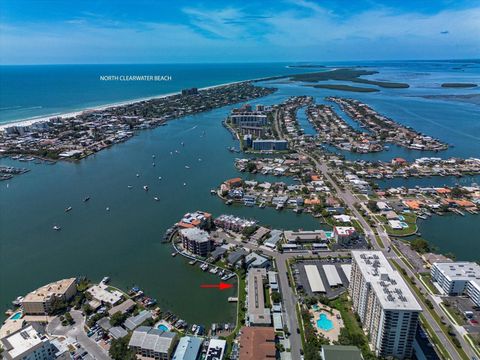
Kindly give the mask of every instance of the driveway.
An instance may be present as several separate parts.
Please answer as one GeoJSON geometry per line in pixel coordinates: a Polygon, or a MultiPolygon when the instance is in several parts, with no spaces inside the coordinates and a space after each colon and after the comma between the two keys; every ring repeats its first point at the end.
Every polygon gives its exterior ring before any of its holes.
{"type": "Polygon", "coordinates": [[[95,341],[87,336],[84,330],[84,326],[85,324],[84,319],[80,311],[72,310],[70,313],[75,322],[72,326],[63,326],[60,321],[59,317],[55,317],[48,325],[46,330],[48,334],[58,336],[70,337],[76,340],[94,359],[103,360],[110,360],[110,358],[105,350],[98,345],[95,341]]]}

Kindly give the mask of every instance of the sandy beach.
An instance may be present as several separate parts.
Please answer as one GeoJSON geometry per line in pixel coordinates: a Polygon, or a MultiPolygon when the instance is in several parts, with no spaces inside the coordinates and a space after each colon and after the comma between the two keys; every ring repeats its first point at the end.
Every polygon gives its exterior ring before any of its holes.
{"type": "MultiPolygon", "coordinates": [[[[0,124],[0,131],[13,126],[27,126],[31,125],[35,123],[48,121],[52,117],[68,118],[77,116],[81,114],[86,111],[94,111],[105,110],[109,108],[121,106],[128,105],[140,102],[155,99],[159,99],[171,96],[180,94],[182,92],[179,91],[170,93],[135,99],[119,102],[102,105],[71,112],[59,114],[53,114],[31,118],[19,120],[14,121],[0,124]]],[[[252,79],[250,80],[245,80],[226,83],[200,88],[198,90],[206,90],[230,85],[240,83],[251,81],[256,81],[256,79],[252,79]]]]}

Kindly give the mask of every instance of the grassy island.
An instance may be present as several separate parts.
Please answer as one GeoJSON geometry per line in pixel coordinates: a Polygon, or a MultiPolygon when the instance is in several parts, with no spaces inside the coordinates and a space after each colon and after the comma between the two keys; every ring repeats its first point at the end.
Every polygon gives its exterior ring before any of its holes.
{"type": "Polygon", "coordinates": [[[331,80],[346,81],[358,83],[374,85],[385,88],[408,88],[410,84],[370,80],[361,78],[359,77],[361,76],[378,74],[377,71],[370,70],[346,69],[336,69],[331,71],[310,73],[292,75],[290,78],[292,81],[315,82],[331,80]]]}
{"type": "Polygon", "coordinates": [[[314,88],[320,88],[338,90],[354,92],[378,92],[379,90],[374,88],[360,87],[352,86],[348,85],[330,84],[319,84],[317,85],[313,85],[314,88]]]}
{"type": "Polygon", "coordinates": [[[466,88],[477,87],[478,85],[474,83],[444,83],[440,86],[443,88],[466,88]]]}

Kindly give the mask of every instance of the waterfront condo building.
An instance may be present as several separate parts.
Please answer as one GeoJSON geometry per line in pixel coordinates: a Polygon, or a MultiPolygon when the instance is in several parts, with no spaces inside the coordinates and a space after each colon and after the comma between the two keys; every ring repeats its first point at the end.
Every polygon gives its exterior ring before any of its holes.
{"type": "Polygon", "coordinates": [[[254,227],[256,226],[256,220],[250,220],[238,217],[232,215],[228,215],[222,214],[214,220],[214,224],[218,227],[227,230],[238,232],[242,232],[244,229],[254,227]]]}
{"type": "Polygon", "coordinates": [[[71,299],[77,293],[76,282],[76,278],[68,278],[70,279],[65,279],[45,285],[26,295],[22,302],[23,311],[27,315],[43,315],[52,313],[55,309],[55,303],[65,302],[71,299]]]}
{"type": "Polygon", "coordinates": [[[180,228],[190,228],[197,227],[203,229],[209,229],[212,224],[212,218],[211,214],[206,212],[200,211],[196,211],[194,212],[185,214],[181,220],[176,224],[180,228]]]}
{"type": "Polygon", "coordinates": [[[267,273],[265,268],[252,268],[248,271],[247,278],[247,308],[248,326],[270,326],[272,322],[270,309],[265,306],[264,283],[267,278],[267,273]]]}
{"type": "Polygon", "coordinates": [[[200,358],[200,353],[202,348],[203,340],[201,337],[185,336],[181,337],[174,354],[172,360],[196,360],[200,358]]]}
{"type": "Polygon", "coordinates": [[[46,336],[39,333],[31,326],[28,326],[18,331],[3,338],[0,342],[3,349],[2,357],[8,360],[52,360],[57,358],[55,354],[57,350],[50,342],[46,336]]]}
{"type": "Polygon", "coordinates": [[[161,330],[145,326],[141,326],[132,333],[128,346],[135,351],[135,353],[143,358],[146,358],[160,360],[171,360],[172,354],[177,342],[177,337],[176,333],[161,330]]]}
{"type": "Polygon", "coordinates": [[[420,315],[422,309],[399,273],[392,268],[381,251],[352,251],[352,261],[351,278],[349,289],[354,311],[359,315],[363,328],[368,334],[372,348],[379,357],[392,357],[400,359],[412,358],[413,343],[420,315]]]}
{"type": "Polygon", "coordinates": [[[449,262],[439,263],[437,262],[432,264],[431,272],[432,280],[436,282],[447,295],[454,296],[466,294],[474,302],[476,306],[480,306],[480,265],[472,262],[449,262]]]}
{"type": "Polygon", "coordinates": [[[288,142],[285,140],[263,139],[252,140],[252,149],[258,151],[284,151],[288,149],[288,142]]]}
{"type": "Polygon", "coordinates": [[[209,233],[205,231],[198,228],[188,228],[182,229],[179,233],[181,238],[184,249],[190,252],[190,253],[204,257],[209,253],[214,250],[214,241],[211,239],[209,233]]]}
{"type": "Polygon", "coordinates": [[[233,125],[240,127],[261,127],[267,125],[267,115],[262,111],[245,111],[241,112],[233,112],[230,116],[230,120],[233,125]]]}

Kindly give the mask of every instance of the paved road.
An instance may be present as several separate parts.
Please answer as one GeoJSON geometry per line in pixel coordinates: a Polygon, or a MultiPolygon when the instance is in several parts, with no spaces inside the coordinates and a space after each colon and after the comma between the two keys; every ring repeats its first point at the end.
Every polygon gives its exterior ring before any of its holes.
{"type": "MultiPolygon", "coordinates": [[[[383,248],[391,246],[391,241],[388,235],[383,229],[376,219],[374,219],[377,225],[378,234],[382,241],[383,246],[378,242],[372,229],[355,207],[354,204],[358,202],[354,195],[348,190],[341,190],[330,175],[326,164],[319,162],[309,154],[299,151],[299,152],[308,157],[314,162],[317,168],[330,182],[336,191],[339,197],[345,202],[346,206],[350,209],[362,226],[368,238],[375,249],[383,251],[386,257],[395,260],[402,268],[406,270],[408,276],[415,276],[411,269],[405,264],[404,259],[398,257],[394,252],[389,253],[383,248]]],[[[426,307],[418,297],[415,292],[412,292],[423,309],[423,314],[426,319],[450,355],[452,359],[462,359],[456,348],[431,315],[426,307]]],[[[475,355],[469,344],[464,339],[458,332],[457,337],[461,344],[463,349],[470,358],[473,358],[475,355]]],[[[434,310],[439,316],[444,313],[437,303],[431,299],[434,306],[434,310]]],[[[421,291],[426,294],[430,293],[420,281],[416,281],[421,291]]],[[[445,319],[450,323],[449,319],[445,315],[445,319]]],[[[450,324],[455,327],[453,323],[450,324]]]]}
{"type": "Polygon", "coordinates": [[[84,330],[84,319],[80,311],[72,310],[71,314],[76,323],[71,326],[63,326],[60,321],[59,317],[55,317],[47,326],[47,333],[52,335],[69,337],[75,339],[93,358],[101,360],[110,360],[110,358],[105,350],[98,345],[95,341],[87,336],[84,330]]]}

